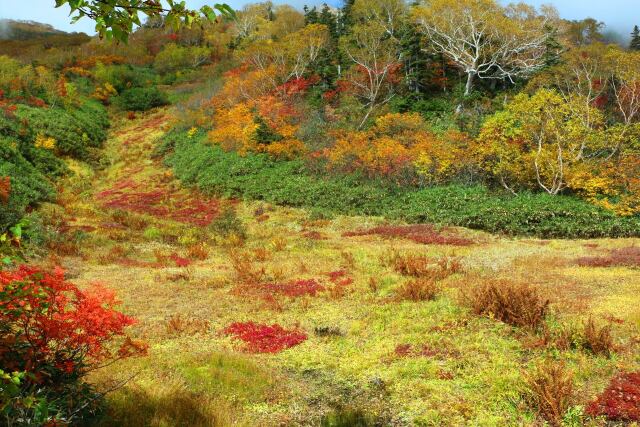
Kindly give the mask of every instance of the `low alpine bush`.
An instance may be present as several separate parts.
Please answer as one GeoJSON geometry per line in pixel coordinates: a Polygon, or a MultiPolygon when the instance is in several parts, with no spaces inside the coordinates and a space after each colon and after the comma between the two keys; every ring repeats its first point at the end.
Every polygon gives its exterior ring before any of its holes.
{"type": "Polygon", "coordinates": [[[534,330],[541,326],[548,311],[550,302],[542,296],[540,292],[535,286],[524,283],[513,282],[505,280],[492,280],[479,283],[466,290],[464,298],[475,314],[492,318],[513,326],[522,327],[534,330]]]}
{"type": "Polygon", "coordinates": [[[306,334],[296,329],[288,330],[277,324],[270,325],[260,324],[253,322],[236,322],[225,328],[224,333],[232,336],[242,341],[246,344],[246,350],[255,353],[276,353],[304,342],[307,338],[306,334]]]}
{"type": "Polygon", "coordinates": [[[26,425],[41,425],[45,421],[54,425],[77,423],[92,416],[100,409],[100,395],[83,379],[87,373],[105,363],[143,353],[147,348],[126,335],[126,328],[134,323],[134,319],[116,310],[117,300],[112,292],[97,285],[87,290],[82,290],[65,280],[63,271],[59,269],[49,272],[26,266],[20,266],[16,271],[0,271],[0,365],[4,372],[0,373],[0,381],[5,385],[9,380],[13,384],[12,389],[1,388],[3,403],[0,411],[11,426],[27,421],[26,425]],[[7,378],[8,373],[18,373],[19,378],[7,378]]]}
{"type": "Polygon", "coordinates": [[[158,89],[157,87],[138,87],[124,90],[117,98],[117,104],[122,110],[133,111],[146,111],[159,106],[167,105],[169,102],[166,94],[158,89]]]}

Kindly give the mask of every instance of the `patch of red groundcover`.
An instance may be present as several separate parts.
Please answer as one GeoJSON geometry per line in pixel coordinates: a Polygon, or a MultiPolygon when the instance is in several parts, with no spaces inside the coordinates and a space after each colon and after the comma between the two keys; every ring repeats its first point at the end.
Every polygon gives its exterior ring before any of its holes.
{"type": "Polygon", "coordinates": [[[588,267],[613,267],[617,266],[626,267],[640,267],[640,247],[634,246],[611,250],[609,254],[604,256],[581,257],[576,261],[579,266],[588,267]]]}
{"type": "Polygon", "coordinates": [[[277,353],[283,350],[297,345],[303,342],[307,339],[307,335],[303,332],[296,329],[288,330],[277,324],[268,325],[251,322],[235,322],[224,329],[224,333],[242,341],[246,344],[246,350],[253,353],[277,353]]]}
{"type": "Polygon", "coordinates": [[[199,226],[207,226],[219,213],[219,201],[195,195],[188,195],[173,191],[161,183],[151,180],[141,183],[129,179],[118,182],[110,189],[98,193],[96,197],[106,208],[123,210],[168,219],[199,226]]]}
{"type": "Polygon", "coordinates": [[[326,288],[315,279],[300,279],[294,281],[282,283],[266,283],[261,285],[262,290],[266,292],[284,295],[290,297],[315,296],[326,288]]]}
{"type": "Polygon", "coordinates": [[[600,396],[588,406],[586,412],[592,416],[603,416],[612,421],[622,421],[627,422],[640,421],[640,372],[622,373],[612,379],[609,385],[600,396]]]}
{"type": "Polygon", "coordinates": [[[359,230],[343,233],[344,237],[362,236],[371,235],[377,235],[385,237],[400,238],[408,239],[421,244],[447,245],[458,246],[468,246],[474,243],[472,240],[456,236],[450,233],[446,234],[435,229],[433,225],[427,224],[416,224],[414,225],[399,226],[397,225],[387,225],[379,226],[364,230],[359,230]]]}

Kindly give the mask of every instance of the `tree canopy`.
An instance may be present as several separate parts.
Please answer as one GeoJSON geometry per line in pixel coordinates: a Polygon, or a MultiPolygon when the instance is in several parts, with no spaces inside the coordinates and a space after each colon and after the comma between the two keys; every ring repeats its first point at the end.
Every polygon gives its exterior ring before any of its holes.
{"type": "Polygon", "coordinates": [[[126,43],[135,26],[142,26],[140,14],[149,18],[162,17],[167,25],[177,28],[184,26],[190,27],[194,23],[201,20],[215,21],[218,16],[234,17],[234,10],[226,4],[216,4],[212,7],[207,5],[203,6],[197,11],[186,8],[186,1],[166,0],[166,5],[158,0],[55,0],[57,8],[67,4],[71,10],[72,22],[76,22],[83,17],[88,17],[96,22],[95,28],[100,37],[112,38],[126,43]]]}

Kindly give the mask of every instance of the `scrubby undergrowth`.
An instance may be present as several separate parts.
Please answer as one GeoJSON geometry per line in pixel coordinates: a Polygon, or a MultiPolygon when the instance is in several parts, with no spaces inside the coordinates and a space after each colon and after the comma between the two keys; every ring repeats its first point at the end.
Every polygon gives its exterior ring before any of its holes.
{"type": "Polygon", "coordinates": [[[455,185],[419,189],[392,187],[350,175],[332,176],[310,174],[302,160],[286,161],[272,160],[265,155],[249,154],[242,156],[205,143],[202,134],[191,136],[175,131],[164,137],[163,151],[173,149],[166,162],[173,168],[177,177],[185,184],[195,186],[204,192],[248,199],[262,200],[287,206],[312,208],[340,214],[382,216],[414,223],[429,223],[460,226],[501,234],[553,238],[629,237],[640,235],[640,217],[621,217],[609,211],[570,197],[525,193],[515,196],[497,193],[478,185],[471,186],[455,185]]]}

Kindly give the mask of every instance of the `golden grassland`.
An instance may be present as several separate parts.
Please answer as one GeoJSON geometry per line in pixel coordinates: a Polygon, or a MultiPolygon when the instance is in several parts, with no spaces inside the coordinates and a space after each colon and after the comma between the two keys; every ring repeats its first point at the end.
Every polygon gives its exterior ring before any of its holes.
{"type": "Polygon", "coordinates": [[[211,229],[145,214],[104,208],[96,195],[127,179],[167,192],[165,204],[176,210],[186,197],[202,197],[182,187],[152,154],[155,140],[169,127],[170,109],[117,123],[105,151],[105,167],[95,173],[80,164],[60,195],[61,210],[50,206],[51,216],[75,229],[90,230],[62,240],[45,262],[63,264],[73,282],[83,285],[98,281],[117,291],[123,311],[139,320],[132,333],[150,344],[148,356],[118,362],[93,373],[91,380],[104,389],[124,383],[108,395],[109,416],[103,424],[125,426],[312,425],[351,425],[339,415],[361,422],[401,425],[534,425],[540,421],[527,396],[525,374],[539,363],[564,360],[575,381],[576,405],[586,404],[601,391],[616,372],[639,369],[640,277],[637,269],[622,267],[595,268],[577,266],[575,259],[639,244],[639,239],[577,241],[510,239],[464,229],[446,230],[475,242],[467,246],[425,245],[404,239],[375,236],[343,237],[343,233],[383,224],[382,218],[358,217],[317,218],[303,210],[271,206],[258,202],[220,200],[221,206],[231,206],[246,228],[246,238],[216,234],[211,229]],[[581,324],[591,316],[599,323],[611,323],[616,350],[609,358],[576,348],[558,348],[537,344],[541,334],[473,314],[464,302],[465,290],[479,283],[498,279],[535,285],[551,303],[546,323],[550,328],[581,324]],[[437,281],[435,298],[421,301],[400,298],[401,288],[413,279],[397,272],[389,261],[394,255],[458,260],[462,267],[437,281]],[[249,354],[239,342],[221,332],[229,323],[251,321],[299,329],[309,335],[305,342],[276,354],[249,354]],[[326,289],[315,296],[290,297],[260,293],[253,288],[260,283],[281,283],[299,279],[317,279],[326,289]],[[343,270],[346,285],[333,283],[327,273],[343,270]],[[179,268],[172,255],[191,263],[179,268]]]}

